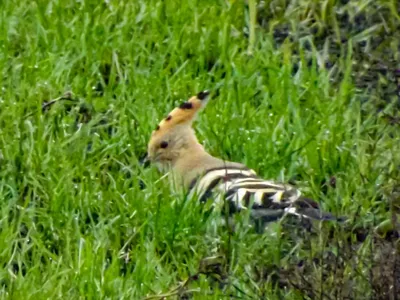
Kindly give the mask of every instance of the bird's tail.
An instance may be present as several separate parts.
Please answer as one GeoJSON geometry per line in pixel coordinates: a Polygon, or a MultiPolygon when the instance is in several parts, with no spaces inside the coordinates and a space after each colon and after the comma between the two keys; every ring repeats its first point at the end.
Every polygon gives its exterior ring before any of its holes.
{"type": "Polygon", "coordinates": [[[253,209],[251,212],[251,217],[255,220],[259,220],[266,223],[276,221],[282,218],[287,215],[297,216],[299,218],[312,220],[325,221],[330,221],[343,222],[347,220],[347,218],[342,216],[336,217],[330,213],[324,212],[320,210],[317,203],[311,199],[303,197],[301,197],[289,206],[282,208],[277,209],[275,208],[263,208],[253,209]]]}
{"type": "Polygon", "coordinates": [[[310,220],[329,221],[344,222],[347,218],[342,216],[336,217],[329,213],[323,212],[317,209],[313,208],[303,208],[291,207],[286,209],[285,210],[286,214],[295,215],[301,218],[312,219],[310,220]]]}

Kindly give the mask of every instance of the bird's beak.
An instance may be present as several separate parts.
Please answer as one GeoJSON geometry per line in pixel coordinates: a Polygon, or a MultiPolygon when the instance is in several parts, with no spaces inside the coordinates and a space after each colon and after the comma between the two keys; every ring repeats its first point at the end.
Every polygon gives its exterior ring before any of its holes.
{"type": "Polygon", "coordinates": [[[140,165],[144,168],[148,168],[150,165],[150,161],[147,151],[139,160],[139,165],[140,165]]]}

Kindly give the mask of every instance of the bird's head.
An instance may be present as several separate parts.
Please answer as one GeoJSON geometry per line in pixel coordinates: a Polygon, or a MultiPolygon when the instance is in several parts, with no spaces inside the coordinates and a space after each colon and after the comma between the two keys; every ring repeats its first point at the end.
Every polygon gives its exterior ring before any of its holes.
{"type": "Polygon", "coordinates": [[[209,97],[209,91],[203,91],[192,97],[188,101],[183,103],[170,112],[156,127],[156,128],[152,133],[148,144],[147,155],[147,159],[150,163],[154,163],[162,170],[172,167],[181,159],[190,159],[190,155],[198,151],[203,151],[203,147],[199,143],[192,127],[192,125],[199,111],[207,104],[209,97]]]}

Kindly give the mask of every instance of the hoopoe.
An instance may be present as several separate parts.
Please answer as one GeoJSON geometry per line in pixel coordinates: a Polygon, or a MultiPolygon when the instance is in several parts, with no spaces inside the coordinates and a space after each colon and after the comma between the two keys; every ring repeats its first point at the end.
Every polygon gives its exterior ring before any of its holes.
{"type": "Polygon", "coordinates": [[[302,196],[300,191],[291,185],[263,179],[258,176],[255,171],[240,163],[223,160],[209,154],[199,142],[193,129],[192,125],[198,113],[207,103],[210,95],[209,91],[202,91],[171,111],[157,126],[152,133],[148,146],[146,160],[155,165],[162,171],[171,172],[175,182],[182,185],[190,196],[197,196],[200,201],[204,202],[211,198],[215,205],[221,208],[228,202],[229,214],[245,210],[250,210],[250,215],[253,219],[268,222],[277,220],[286,215],[293,215],[307,219],[326,220],[338,220],[330,214],[320,211],[318,203],[308,198],[302,196]]]}

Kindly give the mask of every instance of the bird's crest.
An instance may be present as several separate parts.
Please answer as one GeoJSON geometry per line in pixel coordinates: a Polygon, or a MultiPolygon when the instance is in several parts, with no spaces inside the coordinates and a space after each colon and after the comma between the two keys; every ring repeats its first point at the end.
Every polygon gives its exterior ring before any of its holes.
{"type": "MultiPolygon", "coordinates": [[[[148,152],[147,159],[152,162],[158,163],[162,166],[173,166],[179,160],[183,161],[189,159],[189,154],[198,153],[203,151],[203,147],[199,144],[193,129],[192,128],[192,124],[200,110],[208,103],[209,91],[202,91],[171,111],[156,127],[152,133],[148,145],[148,152]]],[[[194,155],[190,158],[193,159],[194,155]]]]}
{"type": "Polygon", "coordinates": [[[195,96],[191,97],[188,101],[184,102],[178,107],[174,109],[158,124],[156,128],[152,133],[152,137],[162,136],[162,135],[178,126],[187,125],[185,126],[191,127],[199,111],[205,106],[208,101],[209,91],[202,91],[195,96]]]}

